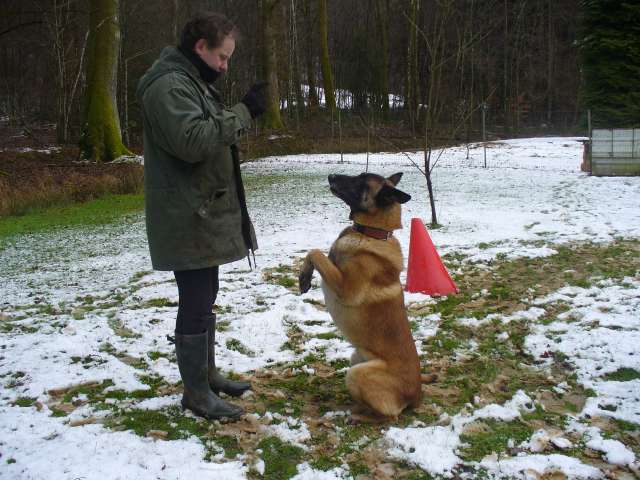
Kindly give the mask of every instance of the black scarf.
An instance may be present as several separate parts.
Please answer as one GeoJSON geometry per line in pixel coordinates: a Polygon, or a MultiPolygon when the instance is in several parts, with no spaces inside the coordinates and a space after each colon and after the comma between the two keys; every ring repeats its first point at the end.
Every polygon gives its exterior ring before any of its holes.
{"type": "Polygon", "coordinates": [[[185,49],[181,46],[177,46],[178,50],[195,66],[199,73],[203,81],[210,84],[214,83],[221,74],[222,73],[213,69],[206,64],[199,55],[192,50],[185,49]]]}

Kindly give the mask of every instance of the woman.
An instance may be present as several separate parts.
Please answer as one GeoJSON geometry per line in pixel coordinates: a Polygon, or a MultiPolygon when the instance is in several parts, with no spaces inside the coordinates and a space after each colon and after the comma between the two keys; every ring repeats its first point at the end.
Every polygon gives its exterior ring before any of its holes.
{"type": "Polygon", "coordinates": [[[179,303],[175,333],[177,361],[184,386],[182,406],[205,418],[239,418],[243,408],[219,398],[219,391],[237,397],[250,388],[250,383],[231,381],[220,375],[215,366],[215,315],[212,310],[218,291],[218,266],[241,259],[257,248],[255,234],[247,211],[236,143],[240,137],[250,126],[251,120],[265,111],[265,83],[254,84],[239,103],[229,108],[223,105],[219,94],[212,85],[228,68],[228,63],[235,49],[237,31],[234,25],[220,13],[199,13],[184,26],[179,47],[166,47],[138,84],[137,95],[143,110],[144,125],[145,193],[146,226],[152,265],[157,270],[174,271],[179,293],[179,303]]]}

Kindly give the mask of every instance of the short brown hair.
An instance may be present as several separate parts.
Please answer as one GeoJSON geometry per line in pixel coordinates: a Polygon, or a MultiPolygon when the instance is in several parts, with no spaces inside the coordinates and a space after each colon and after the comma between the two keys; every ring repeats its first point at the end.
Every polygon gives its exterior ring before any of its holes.
{"type": "Polygon", "coordinates": [[[219,13],[205,11],[207,12],[199,12],[186,23],[182,31],[180,42],[180,46],[185,49],[192,51],[196,43],[200,39],[205,39],[209,48],[215,48],[221,45],[224,40],[227,36],[231,36],[236,40],[239,34],[234,24],[225,16],[219,13]]]}

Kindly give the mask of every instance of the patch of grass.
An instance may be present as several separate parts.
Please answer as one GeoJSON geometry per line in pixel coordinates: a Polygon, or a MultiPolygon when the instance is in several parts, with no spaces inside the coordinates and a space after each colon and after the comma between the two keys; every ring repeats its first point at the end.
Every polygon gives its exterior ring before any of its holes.
{"type": "MultiPolygon", "coordinates": [[[[348,462],[349,470],[351,475],[355,478],[361,475],[366,475],[370,473],[370,469],[368,467],[364,462],[360,461],[352,461],[348,462]]],[[[432,224],[430,228],[434,228],[432,224]]]]}
{"type": "Polygon", "coordinates": [[[233,338],[229,338],[231,339],[227,339],[225,344],[228,349],[236,351],[244,355],[251,357],[255,356],[255,352],[254,352],[243,344],[240,340],[233,338]]]}
{"type": "Polygon", "coordinates": [[[266,282],[278,285],[293,291],[297,291],[298,287],[298,280],[299,264],[297,261],[295,264],[285,265],[286,264],[281,264],[273,268],[268,268],[263,270],[263,278],[266,282]]]}
{"type": "Polygon", "coordinates": [[[151,273],[153,272],[151,271],[141,271],[134,273],[131,277],[128,283],[135,283],[151,273]]]}
{"type": "Polygon", "coordinates": [[[153,361],[157,360],[160,358],[171,358],[171,354],[166,353],[157,351],[152,351],[147,353],[147,356],[153,361]]]}
{"type": "Polygon", "coordinates": [[[618,419],[612,419],[615,423],[618,429],[622,431],[623,432],[638,432],[639,428],[638,424],[618,419]]]}
{"type": "Polygon", "coordinates": [[[17,324],[16,323],[2,322],[0,325],[0,333],[14,333],[27,334],[34,333],[38,332],[38,328],[33,326],[17,324]]]}
{"type": "Polygon", "coordinates": [[[236,458],[237,455],[242,453],[242,449],[239,444],[237,438],[229,436],[223,435],[219,435],[214,438],[215,443],[219,445],[224,449],[224,453],[225,457],[231,459],[236,458]]]}
{"type": "Polygon", "coordinates": [[[283,322],[287,327],[287,334],[288,340],[281,346],[281,350],[291,350],[298,354],[302,353],[303,347],[304,342],[306,341],[306,337],[304,333],[297,323],[288,319],[284,317],[283,322]]]}
{"type": "Polygon", "coordinates": [[[518,420],[510,422],[504,422],[493,420],[487,420],[481,423],[486,430],[471,434],[465,434],[461,435],[461,441],[469,445],[460,450],[461,457],[468,461],[479,461],[487,455],[494,453],[501,453],[507,451],[509,440],[513,440],[516,445],[528,439],[533,434],[533,428],[518,420]]]}
{"type": "Polygon", "coordinates": [[[291,289],[296,286],[297,286],[297,280],[291,277],[287,276],[279,276],[276,281],[278,285],[282,286],[286,288],[291,289]]]}
{"type": "Polygon", "coordinates": [[[136,308],[150,308],[157,307],[155,308],[170,307],[175,307],[178,305],[177,302],[164,298],[153,298],[139,304],[136,308]]]}
{"type": "Polygon", "coordinates": [[[21,407],[29,407],[33,405],[36,401],[37,400],[36,398],[28,397],[18,397],[13,403],[13,405],[21,407]]]}
{"type": "Polygon", "coordinates": [[[68,413],[55,407],[50,407],[51,412],[51,417],[65,417],[69,414],[68,413]]]}
{"type": "Polygon", "coordinates": [[[332,455],[323,455],[311,461],[310,464],[312,468],[318,470],[327,471],[341,465],[343,463],[332,455]]]}
{"type": "Polygon", "coordinates": [[[125,194],[121,195],[109,195],[85,203],[45,208],[34,209],[23,215],[17,216],[0,217],[0,239],[20,234],[26,234],[52,230],[64,227],[79,226],[92,226],[112,223],[125,214],[137,212],[143,210],[143,194],[125,194]]]}
{"type": "Polygon", "coordinates": [[[605,375],[603,376],[604,380],[625,382],[640,379],[640,371],[630,368],[625,367],[619,369],[614,372],[605,375]]]}
{"type": "Polygon", "coordinates": [[[124,338],[140,338],[141,334],[137,333],[125,326],[123,322],[119,319],[114,317],[109,319],[107,323],[117,336],[124,338]]]}
{"type": "Polygon", "coordinates": [[[96,355],[88,355],[84,357],[76,356],[71,356],[71,363],[74,364],[78,363],[82,364],[85,369],[91,368],[91,367],[102,364],[108,361],[96,355]]]}
{"type": "Polygon", "coordinates": [[[433,476],[421,470],[417,470],[413,467],[407,465],[403,468],[413,470],[406,475],[401,478],[404,480],[435,480],[433,476]]]}
{"type": "Polygon", "coordinates": [[[296,446],[285,443],[277,437],[268,437],[259,442],[258,448],[262,450],[262,458],[265,463],[265,470],[262,478],[269,480],[284,480],[293,477],[297,472],[296,466],[302,459],[305,451],[296,446]]]}
{"type": "Polygon", "coordinates": [[[331,331],[333,332],[328,332],[317,334],[314,336],[319,339],[326,340],[338,339],[342,338],[337,332],[331,331]]]}
{"type": "Polygon", "coordinates": [[[123,412],[121,416],[110,418],[106,424],[112,428],[117,427],[120,429],[130,430],[140,436],[146,436],[149,431],[154,430],[159,430],[167,432],[167,440],[185,439],[193,435],[200,437],[204,436],[209,430],[209,424],[183,414],[180,408],[172,406],[164,410],[148,410],[134,409],[123,412]]]}
{"type": "Polygon", "coordinates": [[[114,382],[110,378],[99,383],[93,383],[80,385],[70,388],[63,393],[61,400],[64,403],[71,403],[73,398],[81,394],[86,395],[90,402],[97,402],[104,399],[103,391],[107,388],[113,386],[114,382]]]}

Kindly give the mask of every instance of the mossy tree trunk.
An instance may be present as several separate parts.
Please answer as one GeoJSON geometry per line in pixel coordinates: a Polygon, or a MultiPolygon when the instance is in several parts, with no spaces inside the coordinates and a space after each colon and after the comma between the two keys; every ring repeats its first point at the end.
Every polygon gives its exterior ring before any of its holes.
{"type": "Polygon", "coordinates": [[[99,162],[111,161],[123,155],[131,155],[130,151],[123,145],[122,140],[116,99],[118,62],[120,42],[119,15],[119,0],[89,0],[89,35],[87,57],[86,84],[84,95],[82,122],[82,132],[80,142],[81,153],[84,158],[99,162]]]}
{"type": "Polygon", "coordinates": [[[269,84],[267,90],[268,95],[266,113],[261,117],[262,124],[265,128],[272,129],[279,129],[284,127],[280,111],[280,101],[277,54],[276,35],[274,29],[274,15],[277,10],[276,7],[280,0],[260,0],[260,20],[262,32],[262,64],[264,77],[269,84]]]}
{"type": "Polygon", "coordinates": [[[324,88],[325,103],[326,107],[329,111],[334,112],[336,108],[333,80],[328,47],[328,39],[327,0],[319,0],[319,10],[318,14],[320,42],[320,59],[324,88]]]}

